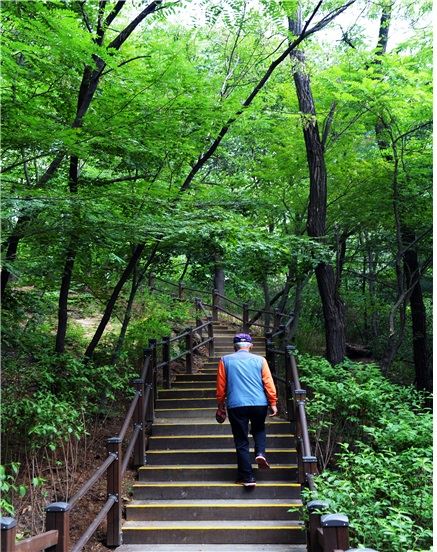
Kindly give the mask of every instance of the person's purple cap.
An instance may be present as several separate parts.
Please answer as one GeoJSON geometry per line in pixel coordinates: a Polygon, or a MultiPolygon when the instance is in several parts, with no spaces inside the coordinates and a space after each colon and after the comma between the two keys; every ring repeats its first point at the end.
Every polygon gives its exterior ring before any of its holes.
{"type": "Polygon", "coordinates": [[[239,333],[234,336],[233,341],[234,344],[239,343],[253,343],[253,341],[252,337],[248,334],[243,333],[239,333]]]}

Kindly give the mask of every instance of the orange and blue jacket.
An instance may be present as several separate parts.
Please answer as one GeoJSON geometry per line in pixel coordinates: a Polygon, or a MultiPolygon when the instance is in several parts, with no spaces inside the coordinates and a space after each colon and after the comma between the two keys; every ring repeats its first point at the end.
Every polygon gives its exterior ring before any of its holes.
{"type": "Polygon", "coordinates": [[[223,404],[226,402],[228,408],[234,408],[244,406],[262,406],[266,405],[275,406],[277,401],[277,393],[267,361],[263,357],[256,355],[244,350],[240,350],[232,354],[223,356],[219,362],[217,376],[216,392],[217,404],[223,404]]]}

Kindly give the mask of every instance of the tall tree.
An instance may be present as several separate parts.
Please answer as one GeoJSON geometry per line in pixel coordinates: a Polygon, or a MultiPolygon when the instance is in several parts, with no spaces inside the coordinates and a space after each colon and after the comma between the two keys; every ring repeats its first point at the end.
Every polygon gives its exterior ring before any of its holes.
{"type": "MultiPolygon", "coordinates": [[[[323,137],[320,133],[317,119],[316,110],[309,77],[304,68],[304,52],[295,50],[291,54],[293,66],[293,74],[302,120],[303,132],[305,143],[310,181],[310,186],[307,225],[307,232],[310,237],[322,240],[326,238],[327,196],[327,173],[324,150],[329,128],[329,118],[325,126],[323,137]]],[[[320,262],[315,269],[319,292],[322,304],[325,327],[326,351],[327,359],[333,364],[337,364],[344,359],[346,351],[345,321],[345,308],[339,290],[342,273],[327,262],[320,262]]],[[[302,22],[301,9],[299,8],[295,19],[289,18],[289,30],[294,36],[298,36],[302,31],[302,22]]]]}
{"type": "MultiPolygon", "coordinates": [[[[58,310],[58,323],[55,349],[58,354],[64,352],[68,315],[68,299],[78,244],[77,230],[74,230],[69,240],[61,282],[58,310]]],[[[107,63],[100,56],[94,55],[94,66],[85,66],[78,96],[76,114],[71,128],[78,128],[82,126],[84,117],[88,111],[107,63]]],[[[162,5],[162,0],[155,0],[144,9],[108,44],[107,51],[119,50],[139,24],[149,15],[155,12],[162,5]]],[[[117,3],[106,18],[104,17],[106,2],[100,2],[97,16],[96,37],[92,39],[98,46],[102,46],[106,30],[127,2],[124,0],[117,3]]],[[[73,153],[70,157],[69,166],[69,189],[72,194],[77,194],[79,183],[79,157],[73,153]]],[[[89,26],[89,32],[94,33],[93,29],[89,26]]],[[[73,210],[77,219],[77,209],[73,210]]],[[[88,27],[89,21],[87,17],[86,22],[88,27]]],[[[129,269],[132,264],[128,264],[129,269]]]]}
{"type": "MultiPolygon", "coordinates": [[[[420,123],[408,131],[403,133],[399,136],[394,136],[393,128],[396,124],[392,117],[389,121],[382,113],[378,118],[374,128],[378,145],[385,160],[393,166],[393,209],[397,248],[396,259],[397,293],[394,309],[399,311],[399,328],[397,334],[393,323],[390,324],[390,332],[389,339],[383,360],[384,368],[388,369],[393,361],[405,335],[406,315],[406,307],[409,300],[411,314],[413,355],[416,378],[416,386],[420,389],[432,391],[432,378],[430,372],[430,361],[428,349],[426,314],[421,285],[421,279],[430,261],[426,261],[422,267],[418,256],[418,242],[416,232],[406,224],[404,211],[402,207],[399,177],[399,173],[402,168],[402,162],[400,150],[403,146],[402,141],[419,131],[431,126],[428,122],[420,123]]],[[[386,55],[393,7],[392,3],[384,3],[381,14],[375,60],[375,64],[380,65],[382,56],[386,55]]]]}

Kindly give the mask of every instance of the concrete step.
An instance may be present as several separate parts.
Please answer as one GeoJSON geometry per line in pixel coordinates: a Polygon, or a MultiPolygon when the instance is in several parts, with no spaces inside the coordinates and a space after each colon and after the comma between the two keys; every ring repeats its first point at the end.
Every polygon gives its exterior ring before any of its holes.
{"type": "MultiPolygon", "coordinates": [[[[235,463],[230,464],[190,465],[179,466],[171,465],[152,466],[148,465],[139,468],[138,473],[138,477],[139,481],[183,481],[187,480],[203,482],[211,481],[234,482],[237,476],[237,468],[235,463]]],[[[269,470],[259,470],[255,464],[253,464],[257,481],[263,482],[272,481],[276,481],[297,482],[297,464],[273,464],[269,470]]]]}
{"type": "MultiPolygon", "coordinates": [[[[169,435],[231,435],[231,429],[228,420],[222,424],[218,424],[213,418],[209,421],[205,420],[194,422],[188,424],[183,421],[176,420],[172,423],[166,423],[156,419],[152,429],[152,436],[169,435]]],[[[267,435],[272,434],[291,434],[291,426],[290,422],[275,418],[266,418],[266,431],[267,435]]]]}
{"type": "Polygon", "coordinates": [[[176,387],[180,382],[208,382],[215,381],[215,377],[214,379],[210,374],[195,373],[197,374],[180,374],[176,375],[175,382],[176,387]]]}
{"type": "MultiPolygon", "coordinates": [[[[233,338],[236,333],[240,333],[233,330],[220,330],[218,331],[214,331],[214,341],[219,340],[231,339],[231,343],[233,339],[233,338]]],[[[265,337],[261,335],[254,335],[250,334],[253,342],[265,342],[265,337]]]]}
{"type": "MultiPolygon", "coordinates": [[[[180,380],[173,382],[172,389],[176,389],[180,390],[192,388],[192,389],[196,388],[197,389],[210,388],[213,383],[213,382],[199,380],[197,381],[178,381],[180,380]]],[[[215,379],[214,382],[215,384],[215,379]]]]}
{"type": "MultiPolygon", "coordinates": [[[[224,354],[219,354],[216,352],[215,351],[214,357],[210,357],[208,362],[215,363],[216,367],[221,357],[224,356],[228,354],[230,354],[234,351],[229,351],[227,352],[222,353],[224,354]]],[[[258,354],[260,356],[265,357],[265,354],[261,354],[263,353],[261,352],[260,352],[254,354],[258,354]]]]}
{"type": "Polygon", "coordinates": [[[206,544],[193,543],[191,544],[154,544],[153,551],[151,551],[150,546],[146,544],[125,544],[116,548],[115,552],[307,552],[307,547],[303,544],[292,545],[288,544],[266,544],[214,544],[210,545],[206,544]]]}
{"type": "Polygon", "coordinates": [[[217,406],[216,398],[206,397],[200,398],[180,398],[162,399],[158,399],[156,403],[156,409],[169,409],[173,408],[178,409],[205,408],[212,408],[217,406]]]}
{"type": "Polygon", "coordinates": [[[149,523],[138,521],[130,521],[125,523],[123,527],[123,543],[128,544],[142,543],[153,544],[171,544],[192,543],[215,544],[225,544],[231,542],[237,544],[270,544],[274,543],[285,544],[296,544],[305,542],[305,529],[302,523],[297,521],[270,520],[264,521],[228,521],[217,521],[211,524],[211,521],[165,521],[149,523]]]}
{"type": "Polygon", "coordinates": [[[159,390],[158,395],[159,399],[184,398],[215,398],[216,389],[214,385],[213,387],[193,388],[187,387],[182,389],[174,388],[167,390],[159,390]]]}
{"type": "Polygon", "coordinates": [[[165,408],[155,409],[155,416],[162,418],[176,418],[193,419],[206,420],[210,419],[215,421],[215,413],[218,407],[214,406],[213,408],[209,407],[205,408],[200,407],[198,408],[190,408],[182,407],[178,409],[174,408],[165,408]]]}
{"type": "MultiPolygon", "coordinates": [[[[199,464],[212,464],[219,463],[228,464],[236,462],[236,452],[234,448],[223,449],[206,449],[183,449],[175,451],[167,450],[148,450],[146,453],[146,465],[176,465],[199,464]]],[[[280,464],[297,463],[297,456],[295,448],[272,448],[268,447],[266,453],[268,459],[270,464],[280,464]]]]}
{"type": "MultiPolygon", "coordinates": [[[[204,449],[213,448],[211,449],[230,448],[234,446],[233,435],[200,435],[151,436],[150,441],[149,450],[160,449],[173,450],[186,449],[195,443],[197,447],[204,449]]],[[[281,434],[269,434],[267,441],[268,445],[272,448],[290,448],[294,446],[296,440],[291,435],[281,434]]]]}
{"type": "Polygon", "coordinates": [[[192,481],[169,482],[157,481],[154,482],[143,481],[134,483],[132,487],[134,500],[148,500],[152,499],[156,501],[165,500],[198,500],[202,499],[209,500],[240,500],[261,498],[264,499],[300,499],[301,486],[299,483],[278,481],[260,482],[254,487],[247,488],[240,484],[235,484],[235,482],[209,481],[204,482],[192,481]]]}
{"type": "Polygon", "coordinates": [[[238,501],[233,501],[218,499],[212,502],[207,500],[173,500],[156,502],[156,500],[133,501],[126,505],[126,520],[131,521],[151,521],[206,520],[279,520],[297,520],[303,503],[299,500],[273,499],[261,499],[238,501]]]}

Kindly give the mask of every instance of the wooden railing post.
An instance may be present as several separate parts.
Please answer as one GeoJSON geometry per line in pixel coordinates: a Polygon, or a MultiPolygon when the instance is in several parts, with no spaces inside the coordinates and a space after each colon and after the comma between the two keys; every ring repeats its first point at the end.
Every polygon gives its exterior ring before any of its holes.
{"type": "Polygon", "coordinates": [[[273,326],[275,332],[279,326],[281,322],[281,319],[280,312],[279,308],[275,308],[274,311],[274,319],[273,326]]]}
{"type": "Polygon", "coordinates": [[[119,546],[121,543],[121,472],[122,458],[121,439],[117,437],[107,438],[107,451],[109,455],[113,455],[115,459],[107,469],[107,491],[108,497],[113,496],[116,500],[107,514],[107,535],[106,542],[107,546],[119,546]]]}
{"type": "Polygon", "coordinates": [[[324,547],[323,552],[333,552],[339,550],[347,550],[349,547],[349,521],[347,516],[343,514],[334,513],[332,514],[326,514],[321,516],[320,523],[323,530],[324,540],[324,547]]]}
{"type": "Polygon", "coordinates": [[[212,295],[212,320],[214,321],[218,321],[219,313],[218,307],[219,303],[219,297],[218,293],[219,293],[217,289],[214,289],[212,295]]]}
{"type": "Polygon", "coordinates": [[[193,331],[191,327],[184,330],[188,332],[186,336],[185,344],[186,348],[186,360],[185,358],[186,366],[186,371],[187,375],[192,373],[193,350],[193,331]]]}
{"type": "Polygon", "coordinates": [[[58,532],[58,541],[56,546],[48,548],[48,552],[68,552],[70,545],[70,511],[71,507],[68,502],[55,502],[47,506],[45,510],[46,514],[45,525],[46,531],[57,530],[58,532]]]}
{"type": "Polygon", "coordinates": [[[149,397],[147,403],[145,403],[145,422],[149,424],[153,423],[154,419],[154,411],[155,407],[154,400],[154,386],[156,385],[155,378],[155,368],[153,362],[153,351],[150,347],[144,350],[144,355],[145,363],[149,358],[148,370],[146,371],[144,385],[144,395],[146,396],[147,389],[151,388],[150,389],[149,397]]]}
{"type": "Polygon", "coordinates": [[[214,357],[214,345],[213,326],[212,322],[213,318],[210,316],[208,316],[208,324],[207,328],[208,332],[208,339],[211,339],[208,343],[208,353],[210,357],[214,357]]]}
{"type": "MultiPolygon", "coordinates": [[[[195,305],[196,313],[196,326],[200,326],[202,325],[201,314],[200,302],[200,298],[196,297],[194,301],[195,305]]],[[[201,334],[201,338],[202,336],[202,330],[200,330],[201,334]]]]}
{"type": "Polygon", "coordinates": [[[297,413],[295,407],[295,403],[293,400],[293,396],[290,392],[290,385],[293,381],[291,365],[292,360],[291,358],[294,353],[295,346],[290,345],[285,345],[285,379],[287,383],[287,411],[289,419],[298,422],[298,418],[297,413]]]}
{"type": "Polygon", "coordinates": [[[170,373],[170,336],[166,336],[162,338],[163,346],[162,344],[163,358],[163,362],[165,363],[163,367],[163,382],[164,388],[169,389],[171,388],[170,373]]]}
{"type": "Polygon", "coordinates": [[[307,503],[307,510],[309,515],[309,519],[307,533],[307,546],[308,552],[323,552],[318,539],[318,530],[321,526],[320,520],[323,513],[328,507],[328,503],[318,500],[313,500],[307,503]]]}
{"type": "Polygon", "coordinates": [[[15,548],[16,532],[16,527],[17,523],[15,519],[11,517],[0,517],[1,531],[1,552],[14,552],[15,548]]]}
{"type": "Polygon", "coordinates": [[[151,369],[153,389],[153,408],[156,409],[156,403],[158,394],[157,391],[157,367],[156,369],[157,363],[157,339],[149,339],[149,348],[151,351],[151,369]]]}
{"type": "Polygon", "coordinates": [[[144,465],[145,441],[145,389],[144,381],[137,379],[132,381],[136,391],[139,392],[139,399],[138,399],[133,417],[134,428],[139,427],[139,431],[134,449],[133,464],[136,467],[144,465]]]}
{"type": "Polygon", "coordinates": [[[243,332],[248,332],[249,330],[249,305],[246,303],[244,303],[243,306],[243,332]]]}
{"type": "Polygon", "coordinates": [[[273,376],[277,375],[276,372],[276,368],[275,355],[273,351],[272,350],[274,345],[272,339],[272,332],[266,332],[265,334],[266,346],[266,359],[272,374],[273,376]]]}
{"type": "Polygon", "coordinates": [[[184,292],[185,284],[182,282],[178,282],[178,298],[180,299],[184,299],[184,292]]]}

